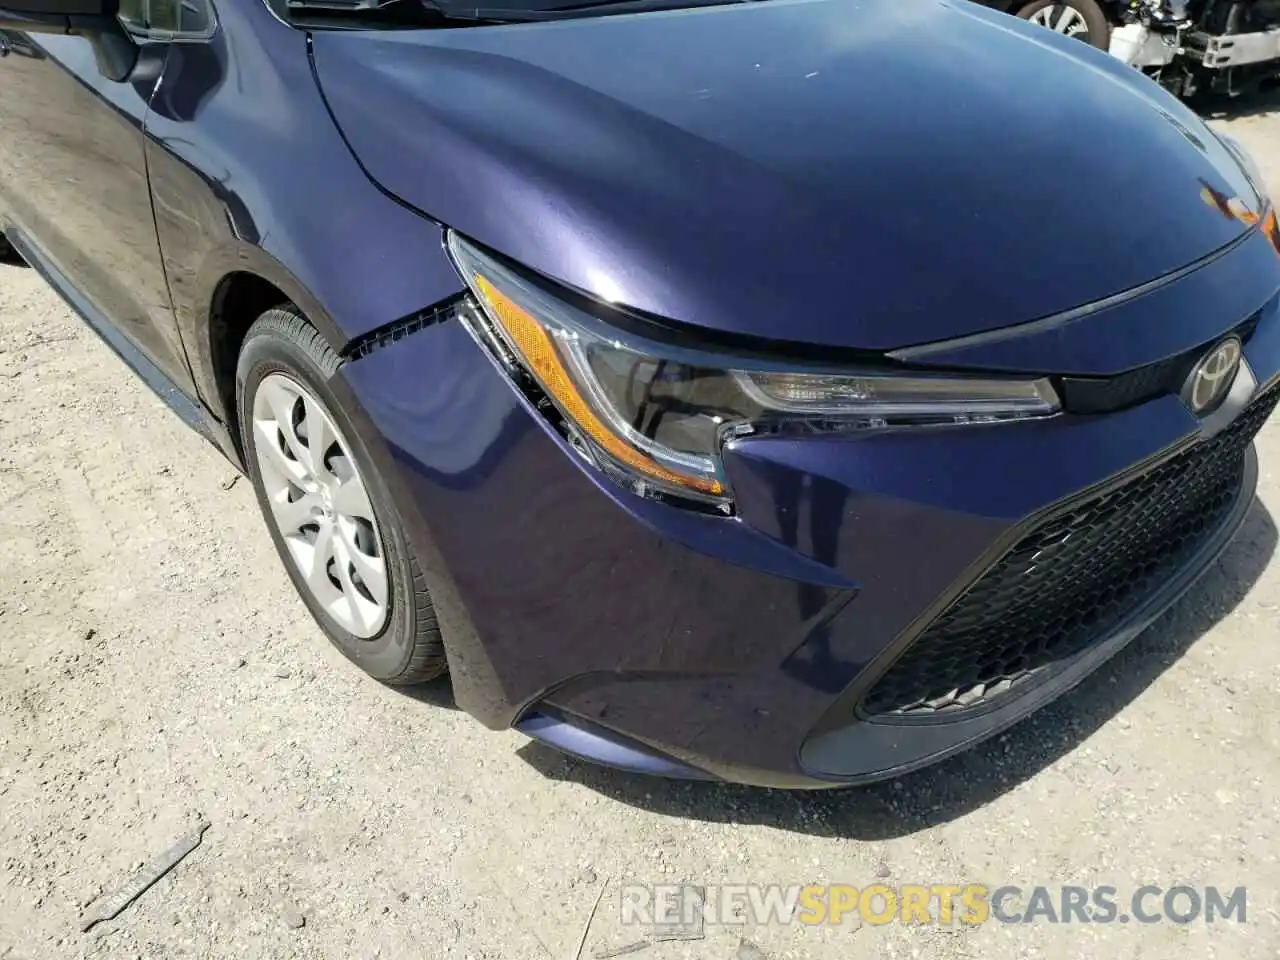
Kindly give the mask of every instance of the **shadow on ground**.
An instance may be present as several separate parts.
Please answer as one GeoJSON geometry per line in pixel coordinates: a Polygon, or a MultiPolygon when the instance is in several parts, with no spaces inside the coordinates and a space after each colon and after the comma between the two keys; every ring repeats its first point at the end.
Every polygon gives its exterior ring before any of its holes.
{"type": "Polygon", "coordinates": [[[447,675],[428,682],[409,686],[396,686],[389,688],[400,694],[423,703],[436,707],[452,710],[458,710],[450,681],[447,675]]]}
{"type": "Polygon", "coordinates": [[[1262,501],[1255,501],[1238,535],[1221,558],[1182,599],[1128,647],[1071,692],[998,737],[950,760],[891,782],[836,791],[796,792],[654,779],[607,769],[569,758],[533,741],[520,749],[519,756],[549,778],[577,782],[615,800],[669,816],[709,821],[766,824],[811,835],[876,841],[904,836],[959,818],[997,798],[1074,750],[1150,685],[1212,627],[1232,612],[1261,576],[1277,547],[1277,529],[1262,501]]]}
{"type": "Polygon", "coordinates": [[[1274,83],[1257,91],[1237,97],[1227,97],[1219,95],[1207,95],[1193,99],[1188,104],[1206,119],[1220,119],[1225,120],[1272,114],[1280,114],[1280,83],[1274,83]]]}

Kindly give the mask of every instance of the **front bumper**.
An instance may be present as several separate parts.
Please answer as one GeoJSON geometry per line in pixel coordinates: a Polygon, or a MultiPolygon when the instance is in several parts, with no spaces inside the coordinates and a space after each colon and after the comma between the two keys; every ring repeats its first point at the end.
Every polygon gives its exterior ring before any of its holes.
{"type": "MultiPolygon", "coordinates": [[[[827,786],[891,776],[950,754],[1009,725],[1074,684],[1141,631],[1203,571],[1234,534],[1252,498],[1255,471],[1247,437],[1238,445],[1234,488],[1197,537],[1122,613],[1003,697],[922,719],[867,714],[867,693],[958,598],[1045,519],[1116,488],[1207,441],[1205,428],[1174,395],[1163,395],[1115,412],[1000,425],[870,432],[855,436],[737,441],[725,455],[738,513],[732,519],[703,515],[628,494],[584,467],[526,398],[516,393],[456,320],[429,326],[342,368],[345,384],[385,442],[385,469],[426,574],[446,640],[457,703],[493,728],[514,727],[592,760],[663,775],[718,778],[771,786],[827,786]]],[[[1253,317],[1245,357],[1263,395],[1280,372],[1280,262],[1265,239],[1212,266],[1229,286],[1202,271],[1183,280],[1184,306],[1213,306],[1198,323],[1181,315],[1147,340],[1146,364],[1207,342],[1253,317]]],[[[1113,308],[1115,324],[1100,316],[1058,331],[1059,356],[1073,358],[1070,374],[1087,375],[1096,340],[1170,293],[1166,287],[1113,308]]],[[[1018,342],[1002,338],[989,346],[1004,370],[1017,366],[1018,342]]],[[[964,344],[966,366],[981,367],[983,345],[964,344]]],[[[1039,325],[1028,333],[1034,353],[1047,332],[1039,325]]]]}

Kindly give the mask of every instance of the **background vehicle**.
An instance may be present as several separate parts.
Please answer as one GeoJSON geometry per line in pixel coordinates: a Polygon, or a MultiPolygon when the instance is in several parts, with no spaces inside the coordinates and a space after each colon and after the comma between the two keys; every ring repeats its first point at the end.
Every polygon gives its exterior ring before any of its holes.
{"type": "Polygon", "coordinates": [[[1256,89],[1260,84],[1280,79],[1280,0],[1130,0],[1112,34],[1111,53],[1147,73],[1176,95],[1187,98],[1201,92],[1235,95],[1256,89]]]}
{"type": "Polygon", "coordinates": [[[1280,0],[1053,0],[981,0],[991,6],[1101,48],[1151,76],[1176,95],[1186,98],[1203,91],[1234,96],[1280,78],[1280,0]]]}
{"type": "Polygon", "coordinates": [[[1118,17],[1118,10],[1112,10],[1112,0],[979,0],[987,5],[1067,36],[1082,40],[1100,49],[1108,49],[1112,24],[1118,17]]]}

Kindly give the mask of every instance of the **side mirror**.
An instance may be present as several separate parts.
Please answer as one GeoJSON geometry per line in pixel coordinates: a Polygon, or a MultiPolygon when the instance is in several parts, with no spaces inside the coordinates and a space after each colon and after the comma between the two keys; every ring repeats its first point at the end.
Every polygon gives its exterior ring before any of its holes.
{"type": "Polygon", "coordinates": [[[113,81],[124,81],[130,74],[138,60],[138,48],[117,18],[119,0],[0,0],[0,29],[29,33],[85,36],[92,45],[97,65],[104,77],[113,81]]]}

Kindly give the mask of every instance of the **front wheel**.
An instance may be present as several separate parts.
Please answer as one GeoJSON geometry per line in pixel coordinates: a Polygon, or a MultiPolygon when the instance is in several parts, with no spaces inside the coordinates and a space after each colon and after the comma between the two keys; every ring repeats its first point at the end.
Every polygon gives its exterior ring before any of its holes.
{"type": "Polygon", "coordinates": [[[1110,37],[1110,26],[1105,12],[1096,0],[1034,0],[1013,11],[1016,16],[1064,35],[1084,41],[1100,49],[1108,50],[1110,37]]]}
{"type": "Polygon", "coordinates": [[[445,671],[444,648],[428,592],[393,503],[354,424],[329,384],[342,362],[315,329],[292,306],[267,312],[249,328],[236,371],[239,420],[246,466],[275,545],[298,592],[321,627],[339,650],[372,676],[387,683],[404,684],[429,680],[445,671]]]}

